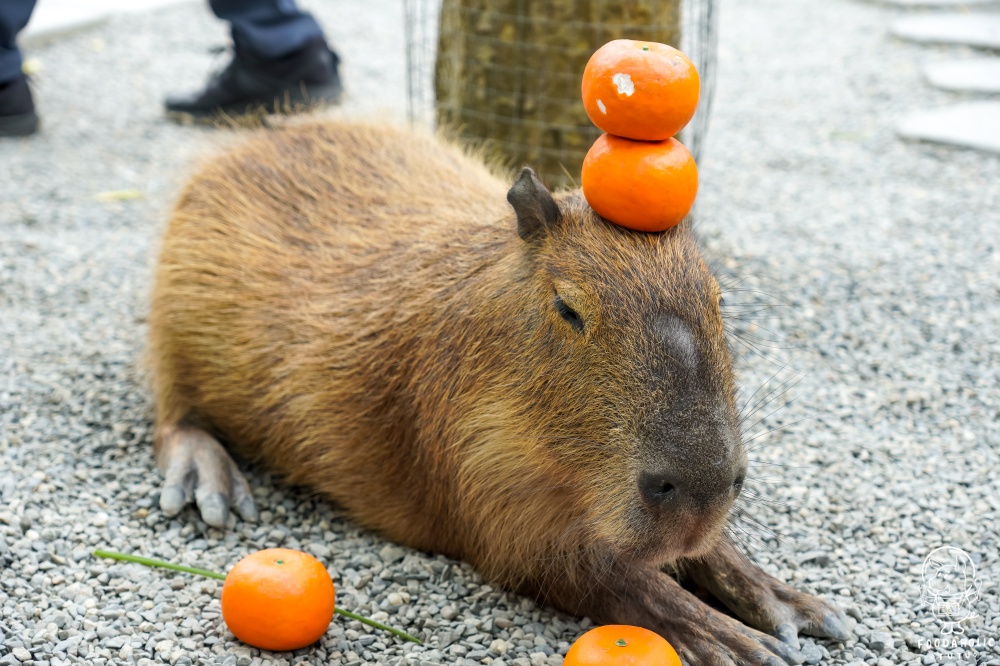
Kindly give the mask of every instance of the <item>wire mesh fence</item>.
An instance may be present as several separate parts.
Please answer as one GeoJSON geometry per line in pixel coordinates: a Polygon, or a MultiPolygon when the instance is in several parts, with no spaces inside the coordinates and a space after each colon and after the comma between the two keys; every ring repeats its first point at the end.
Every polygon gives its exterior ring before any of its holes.
{"type": "Polygon", "coordinates": [[[589,122],[580,99],[580,83],[584,67],[592,52],[611,39],[625,38],[663,42],[680,47],[698,67],[703,88],[697,113],[680,137],[697,159],[702,151],[714,90],[717,23],[716,0],[416,0],[405,0],[408,115],[412,123],[430,126],[447,125],[463,139],[480,146],[509,166],[528,164],[552,187],[574,185],[586,151],[601,132],[589,122]]]}

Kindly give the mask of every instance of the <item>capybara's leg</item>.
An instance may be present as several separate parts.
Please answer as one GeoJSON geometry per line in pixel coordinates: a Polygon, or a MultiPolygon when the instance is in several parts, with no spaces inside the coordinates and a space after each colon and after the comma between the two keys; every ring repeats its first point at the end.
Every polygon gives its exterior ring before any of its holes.
{"type": "Polygon", "coordinates": [[[160,497],[160,508],[166,516],[174,516],[194,498],[204,522],[215,527],[225,527],[231,505],[244,520],[257,520],[257,511],[248,483],[229,454],[215,438],[200,428],[188,425],[164,426],[157,433],[157,461],[165,477],[160,497]]]}
{"type": "Polygon", "coordinates": [[[675,579],[653,567],[625,562],[618,562],[608,567],[596,567],[593,585],[586,583],[581,591],[550,590],[550,600],[567,610],[585,615],[602,624],[626,624],[644,627],[661,634],[675,647],[685,666],[779,666],[785,663],[800,664],[806,659],[802,653],[774,637],[745,625],[740,621],[713,608],[682,587],[675,579]]]}
{"type": "Polygon", "coordinates": [[[727,538],[722,538],[709,554],[696,560],[685,561],[684,570],[698,586],[708,591],[744,622],[758,629],[775,635],[797,649],[799,632],[814,636],[846,640],[849,636],[844,613],[827,601],[797,590],[769,575],[753,563],[727,538]]]}

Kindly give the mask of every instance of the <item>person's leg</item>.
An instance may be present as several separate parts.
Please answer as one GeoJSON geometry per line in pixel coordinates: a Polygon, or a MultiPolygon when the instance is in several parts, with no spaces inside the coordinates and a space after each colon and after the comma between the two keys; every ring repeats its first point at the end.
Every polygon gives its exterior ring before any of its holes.
{"type": "Polygon", "coordinates": [[[231,31],[236,48],[266,60],[279,59],[303,48],[310,41],[323,39],[322,29],[311,15],[300,10],[293,0],[210,0],[211,10],[220,18],[230,23],[231,31]]]}
{"type": "Polygon", "coordinates": [[[17,35],[27,24],[35,4],[35,0],[3,0],[0,4],[0,85],[21,76],[22,58],[16,44],[17,35]]]}
{"type": "Polygon", "coordinates": [[[0,0],[0,136],[20,136],[32,133],[37,129],[38,121],[27,80],[22,71],[22,57],[16,43],[17,36],[27,23],[35,4],[35,0],[0,0]]]}
{"type": "Polygon", "coordinates": [[[204,89],[188,95],[169,97],[166,102],[167,114],[180,119],[210,119],[221,115],[234,116],[267,112],[288,112],[319,102],[332,104],[340,99],[341,87],[338,70],[339,59],[329,48],[317,23],[310,15],[299,10],[293,0],[209,0],[216,15],[230,22],[235,46],[233,61],[221,72],[211,78],[204,89]]]}

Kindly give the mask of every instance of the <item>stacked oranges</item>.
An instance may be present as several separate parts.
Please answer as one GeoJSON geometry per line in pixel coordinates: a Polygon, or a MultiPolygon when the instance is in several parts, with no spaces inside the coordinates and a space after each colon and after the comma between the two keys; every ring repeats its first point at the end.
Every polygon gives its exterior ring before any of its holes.
{"type": "Polygon", "coordinates": [[[597,139],[585,158],[582,169],[582,188],[588,203],[598,214],[621,226],[640,231],[654,232],[668,229],[683,221],[693,205],[698,186],[698,173],[692,154],[673,136],[688,123],[695,113],[700,93],[700,79],[694,64],[680,51],[662,43],[621,39],[607,43],[592,55],[584,71],[582,89],[584,106],[592,122],[606,133],[597,139]]]}

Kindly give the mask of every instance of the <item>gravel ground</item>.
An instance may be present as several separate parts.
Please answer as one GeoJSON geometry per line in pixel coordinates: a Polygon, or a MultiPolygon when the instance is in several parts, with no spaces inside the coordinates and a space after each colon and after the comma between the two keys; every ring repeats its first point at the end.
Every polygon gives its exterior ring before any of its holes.
{"type": "MultiPolygon", "coordinates": [[[[906,111],[956,100],[921,83],[920,63],[961,51],[907,45],[885,36],[895,10],[837,0],[729,0],[723,3],[719,91],[702,172],[699,225],[709,252],[732,287],[727,299],[748,398],[799,378],[792,403],[754,427],[753,451],[755,486],[774,501],[753,505],[763,529],[747,526],[754,555],[772,574],[839,601],[856,621],[855,639],[845,644],[806,640],[809,664],[1000,664],[1000,484],[996,471],[1000,454],[1000,158],[896,140],[892,123],[906,111]],[[943,544],[967,551],[982,582],[975,617],[963,626],[977,646],[952,650],[927,646],[948,629],[921,602],[923,559],[943,544]]],[[[158,235],[172,198],[197,159],[239,134],[178,127],[163,121],[159,104],[165,92],[200,83],[213,61],[205,49],[226,39],[224,29],[198,5],[127,17],[32,52],[41,65],[36,91],[45,126],[41,136],[0,146],[0,664],[86,664],[433,663],[554,664],[588,624],[485,586],[467,565],[397,547],[344,520],[332,506],[256,471],[249,475],[263,513],[259,524],[237,523],[225,533],[208,528],[191,512],[169,521],[157,511],[158,475],[150,455],[150,405],[137,362],[142,350],[149,271],[158,235]],[[132,551],[222,571],[249,551],[280,544],[313,552],[336,572],[339,604],[428,637],[423,649],[337,619],[318,647],[273,655],[242,646],[226,631],[219,616],[218,583],[90,558],[94,546],[132,551]],[[143,199],[100,202],[95,193],[135,188],[143,199]]],[[[348,115],[401,117],[404,99],[401,15],[393,0],[369,0],[320,6],[317,11],[345,58],[348,115]]]]}

